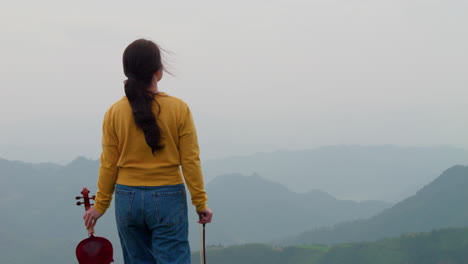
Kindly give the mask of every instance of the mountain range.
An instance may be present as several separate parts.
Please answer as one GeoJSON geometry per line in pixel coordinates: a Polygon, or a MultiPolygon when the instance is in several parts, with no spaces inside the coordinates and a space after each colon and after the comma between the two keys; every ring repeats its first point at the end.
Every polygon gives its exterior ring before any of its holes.
{"type": "MultiPolygon", "coordinates": [[[[347,171],[345,180],[334,182],[346,189],[361,185],[362,197],[370,197],[376,181],[381,180],[383,186],[389,181],[404,182],[397,184],[388,184],[386,193],[398,192],[413,181],[409,175],[413,175],[421,181],[428,179],[422,186],[433,181],[415,194],[391,207],[388,203],[376,201],[353,201],[337,198],[312,180],[319,175],[312,175],[300,185],[304,192],[300,192],[275,181],[275,177],[289,178],[288,184],[300,180],[295,173],[303,166],[310,169],[310,165],[296,164],[295,171],[285,172],[284,163],[292,167],[295,161],[287,158],[301,153],[272,153],[269,159],[267,154],[257,154],[265,159],[253,159],[266,168],[269,164],[271,175],[265,172],[239,174],[235,171],[255,171],[255,166],[237,167],[230,172],[228,168],[217,176],[207,176],[207,188],[210,206],[215,210],[214,222],[207,227],[208,244],[221,244],[225,245],[255,242],[281,241],[285,243],[339,243],[343,241],[366,241],[408,232],[423,231],[441,227],[460,226],[468,222],[468,215],[463,207],[467,200],[465,193],[468,186],[465,166],[452,167],[435,180],[432,176],[420,176],[429,170],[416,161],[434,162],[426,165],[433,170],[450,160],[463,160],[463,151],[451,149],[453,156],[448,155],[450,149],[441,152],[449,156],[438,163],[429,158],[424,159],[417,155],[407,160],[405,177],[400,176],[402,169],[390,169],[388,160],[384,166],[374,163],[378,158],[371,159],[367,165],[363,162],[351,165],[347,147],[343,147],[341,156],[337,154],[337,160],[343,160],[345,156],[349,157],[347,168],[337,168],[345,165],[339,161],[332,165],[331,156],[322,169],[328,166],[332,172],[347,171]],[[358,171],[375,176],[368,186],[360,175],[353,175],[358,171]],[[373,173],[378,167],[390,170],[379,173],[373,173]],[[346,186],[354,178],[358,183],[346,186]]],[[[0,159],[0,209],[2,213],[0,223],[4,228],[0,229],[0,250],[1,262],[14,264],[38,262],[63,263],[74,259],[74,247],[87,236],[82,222],[83,208],[75,206],[74,198],[86,185],[94,194],[99,161],[82,158],[78,158],[65,166],[48,163],[34,164],[0,159]]],[[[107,238],[114,244],[116,263],[121,262],[119,243],[113,216],[113,207],[100,219],[96,228],[96,234],[107,238]]],[[[190,213],[192,250],[198,250],[198,235],[195,214],[192,209],[190,213]]],[[[223,162],[216,166],[211,160],[206,168],[223,168],[223,162]]],[[[245,160],[245,156],[231,159],[245,160]]],[[[312,159],[310,164],[318,164],[312,159]]],[[[333,147],[331,152],[339,151],[333,147]]],[[[329,174],[319,174],[323,177],[329,174]]]]}

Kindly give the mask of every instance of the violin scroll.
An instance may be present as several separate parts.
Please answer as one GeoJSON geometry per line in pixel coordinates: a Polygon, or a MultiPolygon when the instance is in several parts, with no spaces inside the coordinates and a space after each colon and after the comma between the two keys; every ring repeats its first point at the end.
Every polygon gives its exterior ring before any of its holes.
{"type": "Polygon", "coordinates": [[[96,196],[94,195],[91,197],[89,197],[89,194],[90,192],[85,186],[80,193],[84,196],[76,196],[75,198],[76,200],[80,200],[83,199],[83,201],[80,201],[76,202],[76,205],[79,206],[83,204],[85,205],[85,211],[89,209],[93,204],[90,203],[90,200],[95,200],[96,196]]]}

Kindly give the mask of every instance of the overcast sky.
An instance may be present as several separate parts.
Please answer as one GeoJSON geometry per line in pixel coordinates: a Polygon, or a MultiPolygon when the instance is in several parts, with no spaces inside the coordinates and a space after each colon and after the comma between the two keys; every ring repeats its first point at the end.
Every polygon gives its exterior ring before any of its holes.
{"type": "Polygon", "coordinates": [[[1,85],[0,108],[0,157],[26,161],[47,161],[67,163],[79,155],[92,158],[99,157],[102,117],[109,106],[124,95],[121,59],[124,48],[132,41],[141,37],[153,40],[166,49],[165,60],[174,76],[165,75],[159,89],[183,99],[191,106],[198,129],[203,158],[213,158],[286,149],[303,149],[333,144],[451,145],[468,149],[468,3],[461,0],[338,0],[140,1],[43,1],[4,2],[0,11],[0,79],[1,85]]]}

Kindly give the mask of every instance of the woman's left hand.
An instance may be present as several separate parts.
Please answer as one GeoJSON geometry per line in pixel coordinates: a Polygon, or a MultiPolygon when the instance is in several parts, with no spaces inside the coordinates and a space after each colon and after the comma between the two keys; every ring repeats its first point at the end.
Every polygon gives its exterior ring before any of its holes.
{"type": "Polygon", "coordinates": [[[102,214],[92,207],[86,211],[83,217],[86,228],[86,229],[90,229],[90,228],[95,226],[97,221],[102,215],[102,214]]]}

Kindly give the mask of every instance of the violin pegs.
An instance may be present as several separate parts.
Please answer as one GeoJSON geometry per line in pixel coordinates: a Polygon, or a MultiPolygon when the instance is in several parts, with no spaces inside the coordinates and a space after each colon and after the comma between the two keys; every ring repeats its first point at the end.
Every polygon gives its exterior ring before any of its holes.
{"type": "Polygon", "coordinates": [[[80,196],[76,196],[75,199],[78,200],[84,197],[80,196]]]}
{"type": "Polygon", "coordinates": [[[97,195],[94,195],[90,198],[93,200],[95,200],[96,196],[97,195]]]}
{"type": "Polygon", "coordinates": [[[75,205],[79,206],[85,203],[83,202],[79,202],[81,201],[75,203],[77,204],[75,205]]]}

